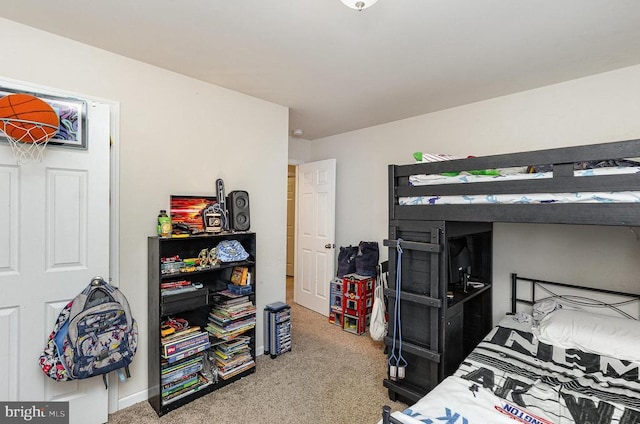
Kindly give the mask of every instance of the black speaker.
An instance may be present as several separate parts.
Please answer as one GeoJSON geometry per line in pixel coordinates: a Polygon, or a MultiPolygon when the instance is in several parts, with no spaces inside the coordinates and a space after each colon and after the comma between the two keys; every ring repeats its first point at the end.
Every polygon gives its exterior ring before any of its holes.
{"type": "Polygon", "coordinates": [[[249,200],[249,194],[245,191],[231,191],[227,197],[227,206],[229,217],[230,226],[233,230],[240,231],[248,231],[250,227],[249,200]]]}

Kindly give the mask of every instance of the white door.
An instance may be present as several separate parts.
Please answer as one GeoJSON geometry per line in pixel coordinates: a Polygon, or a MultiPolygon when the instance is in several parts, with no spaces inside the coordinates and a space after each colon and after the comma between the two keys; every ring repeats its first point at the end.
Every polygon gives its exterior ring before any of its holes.
{"type": "Polygon", "coordinates": [[[300,305],[327,316],[329,311],[329,289],[331,280],[335,275],[335,201],[336,159],[330,159],[321,161],[303,164],[298,166],[296,179],[297,185],[297,234],[296,251],[297,255],[294,265],[294,301],[300,305]]]}
{"type": "Polygon", "coordinates": [[[108,419],[108,402],[107,393],[101,377],[69,382],[57,382],[45,376],[38,365],[38,359],[60,310],[97,275],[109,278],[109,106],[104,104],[88,105],[88,150],[48,147],[42,163],[16,165],[7,142],[0,142],[0,280],[0,357],[4,376],[0,381],[0,399],[8,401],[69,401],[70,423],[79,424],[105,423],[108,419]]]}

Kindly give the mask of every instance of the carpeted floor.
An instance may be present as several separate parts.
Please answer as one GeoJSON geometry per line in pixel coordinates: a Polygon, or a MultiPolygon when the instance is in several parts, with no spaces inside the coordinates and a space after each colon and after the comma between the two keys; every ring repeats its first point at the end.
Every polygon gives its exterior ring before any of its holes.
{"type": "Polygon", "coordinates": [[[328,323],[326,317],[293,304],[291,289],[288,284],[287,301],[292,307],[292,351],[272,359],[268,356],[257,357],[257,372],[223,388],[200,398],[159,418],[147,402],[141,402],[109,416],[109,424],[146,424],[151,423],[192,424],[208,423],[225,424],[256,423],[276,423],[358,424],[377,423],[381,416],[381,407],[386,404],[397,410],[406,408],[405,404],[390,401],[382,384],[386,374],[386,359],[383,352],[384,344],[372,341],[367,333],[360,336],[342,331],[339,327],[328,323]]]}

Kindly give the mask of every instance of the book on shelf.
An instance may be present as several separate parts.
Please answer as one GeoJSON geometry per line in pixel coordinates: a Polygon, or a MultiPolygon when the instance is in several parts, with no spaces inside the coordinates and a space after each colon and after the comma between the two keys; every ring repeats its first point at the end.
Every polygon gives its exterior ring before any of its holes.
{"type": "Polygon", "coordinates": [[[200,390],[212,384],[207,378],[200,374],[198,374],[198,381],[194,384],[171,393],[162,396],[162,404],[165,405],[187,396],[200,390]]]}
{"type": "Polygon", "coordinates": [[[183,378],[191,374],[197,373],[203,369],[203,359],[202,355],[198,355],[193,358],[187,358],[181,361],[176,365],[171,364],[161,371],[161,382],[163,385],[183,378]]]}
{"type": "Polygon", "coordinates": [[[165,360],[161,361],[161,374],[165,375],[174,371],[178,369],[186,367],[191,365],[191,364],[203,361],[203,354],[199,354],[201,355],[196,355],[177,361],[170,363],[165,360]]]}
{"type": "Polygon", "coordinates": [[[218,367],[218,371],[225,373],[230,372],[237,368],[241,367],[245,364],[249,362],[254,361],[250,353],[246,352],[241,354],[236,355],[234,358],[223,360],[219,358],[216,358],[216,366],[218,367]]]}
{"type": "Polygon", "coordinates": [[[162,356],[168,363],[172,363],[188,357],[201,352],[209,348],[211,343],[207,342],[191,349],[173,355],[167,356],[162,356]]]}
{"type": "Polygon", "coordinates": [[[192,336],[180,339],[175,340],[162,345],[162,356],[166,358],[166,357],[174,355],[191,349],[201,345],[209,342],[209,337],[207,332],[202,331],[200,332],[195,332],[192,336]]]}
{"type": "Polygon", "coordinates": [[[231,277],[230,279],[233,284],[238,285],[246,285],[249,271],[248,267],[237,266],[233,267],[231,277]]]}
{"type": "Polygon", "coordinates": [[[243,310],[247,308],[256,308],[253,304],[245,295],[243,298],[239,298],[231,299],[228,301],[219,302],[212,307],[212,310],[225,311],[229,313],[232,313],[236,311],[243,310]]]}
{"type": "Polygon", "coordinates": [[[251,315],[255,315],[256,309],[255,305],[250,301],[247,296],[242,296],[236,298],[230,299],[226,301],[220,302],[213,306],[209,314],[209,318],[215,320],[221,325],[225,325],[229,322],[251,315]]]}
{"type": "Polygon", "coordinates": [[[245,317],[249,317],[255,315],[256,311],[255,307],[251,307],[241,311],[235,312],[231,314],[224,312],[226,311],[212,310],[209,314],[209,319],[217,324],[221,326],[225,326],[230,323],[245,317]]]}
{"type": "Polygon", "coordinates": [[[237,339],[220,344],[215,347],[214,354],[215,363],[218,370],[218,375],[223,379],[228,379],[241,372],[253,367],[255,363],[251,353],[251,338],[246,336],[239,336],[237,339]]]}
{"type": "Polygon", "coordinates": [[[218,368],[218,376],[224,380],[229,379],[234,376],[254,367],[255,367],[255,362],[251,360],[243,364],[228,371],[222,371],[218,368]]]}
{"type": "Polygon", "coordinates": [[[235,358],[237,358],[242,355],[249,354],[250,359],[250,338],[245,336],[239,336],[237,339],[220,344],[215,347],[214,352],[217,358],[218,363],[226,364],[235,358]]]}
{"type": "Polygon", "coordinates": [[[196,291],[200,289],[194,285],[187,285],[185,286],[178,286],[170,288],[162,289],[161,290],[161,296],[170,296],[172,295],[196,291]]]}
{"type": "Polygon", "coordinates": [[[164,337],[161,337],[161,342],[163,345],[174,341],[193,336],[196,332],[200,331],[201,327],[199,326],[191,326],[184,329],[179,330],[164,337]]]}
{"type": "Polygon", "coordinates": [[[199,383],[199,379],[197,375],[196,377],[189,382],[189,383],[175,388],[169,391],[165,392],[162,393],[163,400],[168,400],[175,396],[176,395],[183,393],[183,392],[191,390],[192,386],[197,386],[199,383]]]}
{"type": "Polygon", "coordinates": [[[178,281],[163,282],[160,284],[160,288],[163,289],[168,289],[172,288],[189,286],[191,285],[191,281],[187,280],[182,280],[178,281]]]}
{"type": "Polygon", "coordinates": [[[255,316],[245,320],[239,321],[224,327],[218,325],[213,322],[209,322],[206,328],[209,333],[215,337],[221,339],[226,340],[230,340],[242,334],[251,329],[255,328],[256,323],[255,316]]]}
{"type": "Polygon", "coordinates": [[[162,395],[165,396],[177,391],[181,390],[187,387],[189,387],[198,382],[198,372],[189,374],[165,384],[162,385],[162,395]]]}
{"type": "Polygon", "coordinates": [[[246,297],[246,294],[244,293],[239,293],[230,291],[232,290],[227,289],[219,292],[217,293],[224,296],[229,299],[232,299],[242,297],[246,297]]]}
{"type": "Polygon", "coordinates": [[[222,351],[218,350],[214,351],[215,355],[220,362],[225,365],[229,364],[232,360],[242,354],[249,354],[250,358],[250,349],[251,348],[247,347],[240,350],[236,351],[232,353],[226,353],[222,351]]]}
{"type": "Polygon", "coordinates": [[[235,305],[245,303],[251,303],[248,295],[243,295],[225,296],[227,299],[217,303],[217,306],[221,308],[224,307],[232,307],[235,305]]]}
{"type": "Polygon", "coordinates": [[[228,353],[232,353],[240,349],[245,346],[248,346],[252,338],[248,336],[240,336],[235,339],[231,341],[228,341],[220,343],[215,348],[221,351],[228,353]]]}

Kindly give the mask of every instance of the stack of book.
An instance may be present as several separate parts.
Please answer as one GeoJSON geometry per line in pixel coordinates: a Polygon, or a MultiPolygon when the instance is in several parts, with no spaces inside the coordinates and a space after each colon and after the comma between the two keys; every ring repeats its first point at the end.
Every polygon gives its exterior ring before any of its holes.
{"type": "Polygon", "coordinates": [[[184,329],[165,337],[161,338],[162,351],[161,372],[161,392],[163,404],[167,404],[211,384],[209,380],[202,375],[204,360],[203,351],[210,347],[209,335],[206,331],[202,331],[199,327],[195,326],[184,329]]]}
{"type": "Polygon", "coordinates": [[[173,363],[163,361],[161,368],[162,402],[166,404],[170,403],[187,395],[195,392],[212,383],[201,374],[202,369],[203,371],[204,352],[173,363]]]}
{"type": "Polygon", "coordinates": [[[225,300],[221,301],[212,308],[208,318],[209,322],[206,328],[209,333],[219,339],[227,341],[235,338],[245,332],[254,328],[256,323],[256,308],[252,303],[247,296],[227,295],[225,300]]]}
{"type": "Polygon", "coordinates": [[[210,345],[208,332],[200,330],[200,327],[190,327],[174,333],[166,337],[161,338],[162,352],[162,356],[168,363],[172,363],[188,357],[208,349],[210,345]]]}
{"type": "Polygon", "coordinates": [[[219,344],[215,347],[215,362],[218,369],[218,376],[223,379],[228,379],[246,370],[254,367],[255,363],[251,354],[250,347],[250,342],[251,338],[246,336],[240,336],[232,341],[219,344]]]}

